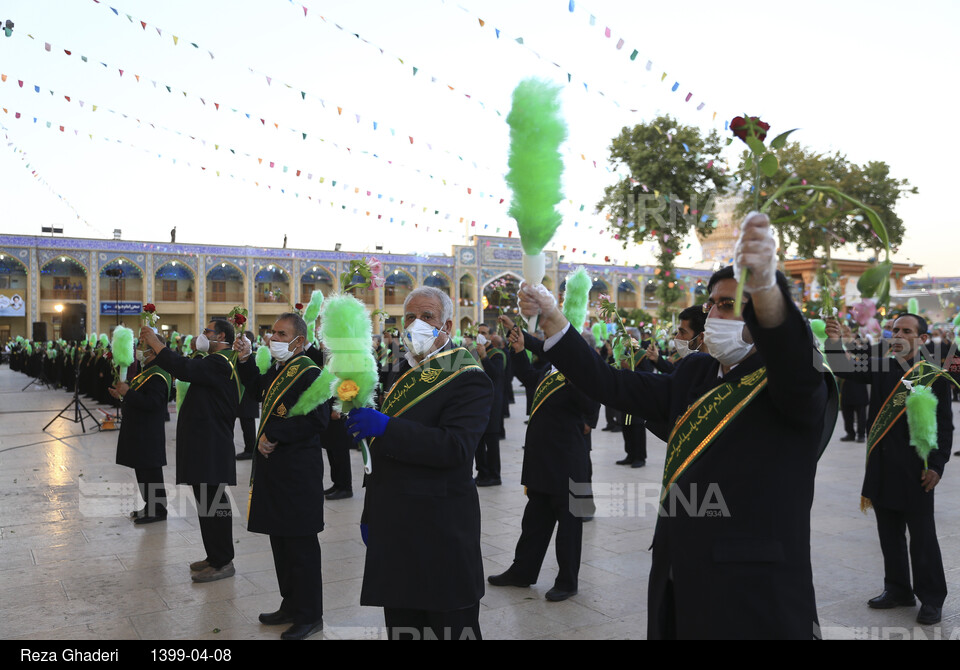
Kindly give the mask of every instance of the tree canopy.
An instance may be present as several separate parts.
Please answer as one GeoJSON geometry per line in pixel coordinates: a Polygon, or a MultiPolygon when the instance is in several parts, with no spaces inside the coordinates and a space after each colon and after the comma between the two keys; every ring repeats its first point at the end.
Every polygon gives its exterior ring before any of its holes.
{"type": "Polygon", "coordinates": [[[680,125],[670,115],[662,115],[648,123],[625,128],[611,141],[609,162],[613,171],[621,176],[618,182],[605,188],[603,199],[597,203],[597,210],[607,214],[609,228],[626,248],[630,242],[639,244],[648,238],[657,242],[657,258],[659,269],[656,292],[662,318],[667,315],[669,306],[682,298],[683,290],[676,282],[674,259],[685,236],[692,231],[708,236],[715,227],[710,211],[713,197],[727,188],[730,178],[721,165],[722,140],[715,130],[704,137],[698,128],[680,125]]]}

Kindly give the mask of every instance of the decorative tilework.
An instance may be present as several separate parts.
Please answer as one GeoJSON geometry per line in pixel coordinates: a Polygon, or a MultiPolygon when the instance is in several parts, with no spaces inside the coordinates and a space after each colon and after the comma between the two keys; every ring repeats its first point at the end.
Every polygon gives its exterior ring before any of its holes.
{"type": "Polygon", "coordinates": [[[181,256],[166,254],[153,254],[154,264],[154,273],[169,262],[175,261],[179,264],[185,265],[193,271],[192,274],[196,277],[198,264],[196,256],[189,255],[185,256],[181,256]]]}

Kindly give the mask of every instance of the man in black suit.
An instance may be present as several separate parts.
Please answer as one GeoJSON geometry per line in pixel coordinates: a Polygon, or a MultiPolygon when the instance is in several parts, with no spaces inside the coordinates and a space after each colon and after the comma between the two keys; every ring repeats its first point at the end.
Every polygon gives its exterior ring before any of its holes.
{"type": "Polygon", "coordinates": [[[732,268],[721,269],[710,278],[705,334],[710,354],[692,354],[671,375],[615,370],[591,351],[563,317],[551,296],[539,287],[522,287],[520,306],[524,316],[540,311],[547,358],[578,387],[598,401],[673,427],[668,446],[648,590],[648,638],[810,638],[819,636],[810,554],[810,517],[817,460],[824,440],[825,411],[829,398],[828,380],[813,363],[814,347],[811,331],[789,296],[787,280],[776,271],[776,246],[767,216],[753,213],[745,219],[735,255],[741,267],[747,269],[746,288],[749,295],[741,320],[734,310],[737,281],[732,268]]]}
{"type": "Polygon", "coordinates": [[[137,350],[137,357],[142,361],[143,371],[128,383],[119,381],[108,389],[111,396],[120,401],[124,418],[120,425],[117,447],[116,464],[134,468],[140,494],[145,503],[144,508],[131,513],[130,517],[137,526],[162,521],[167,518],[166,497],[162,471],[162,467],[166,465],[165,428],[164,424],[167,419],[167,405],[171,384],[170,375],[154,363],[156,356],[153,349],[137,350]]]}
{"type": "Polygon", "coordinates": [[[868,602],[869,607],[879,609],[915,605],[914,594],[922,602],[917,618],[918,624],[931,625],[940,622],[947,589],[934,518],[934,489],[939,482],[951,451],[953,428],[949,383],[938,366],[925,364],[922,349],[928,337],[926,320],[916,314],[902,314],[893,324],[889,350],[892,357],[849,359],[843,353],[840,324],[834,319],[828,320],[826,349],[829,361],[838,377],[871,385],[869,421],[871,425],[867,442],[867,460],[861,496],[863,508],[874,507],[884,563],[884,591],[868,602]],[[906,400],[912,386],[929,385],[936,398],[936,447],[923,462],[912,445],[906,415],[906,400]],[[909,561],[905,530],[910,534],[909,561]]]}
{"type": "Polygon", "coordinates": [[[527,501],[513,563],[504,573],[487,577],[493,586],[527,586],[536,582],[555,526],[557,530],[555,545],[559,571],[553,586],[544,596],[550,601],[561,601],[577,594],[582,542],[583,515],[571,507],[571,498],[579,492],[571,489],[576,485],[588,486],[590,481],[589,446],[586,436],[599,419],[599,403],[590,399],[569,382],[555,369],[539,370],[529,364],[524,348],[542,354],[542,341],[511,325],[512,360],[516,376],[534,398],[525,438],[521,482],[526,487],[527,501]]]}
{"type": "Polygon", "coordinates": [[[241,359],[239,369],[246,391],[263,401],[264,413],[258,433],[258,451],[253,465],[248,524],[249,532],[269,534],[282,601],[277,611],[260,614],[259,620],[266,625],[293,624],[280,636],[284,639],[306,639],[323,628],[321,552],[317,534],[323,530],[323,462],[321,436],[330,418],[330,401],[293,416],[293,410],[303,394],[322,372],[304,351],[308,327],[297,313],[286,313],[279,316],[271,331],[270,346],[274,363],[262,376],[251,356],[249,343],[239,339],[234,345],[241,359]]]}
{"type": "Polygon", "coordinates": [[[189,382],[190,386],[181,403],[176,435],[177,483],[191,485],[195,496],[206,559],[191,563],[192,581],[206,583],[235,575],[232,524],[232,509],[226,486],[236,486],[236,465],[233,433],[243,389],[236,368],[237,353],[232,350],[235,327],[226,319],[213,319],[197,339],[197,350],[208,354],[202,358],[184,358],[166,348],[150,327],[141,328],[139,340],[156,353],[156,364],[178,380],[189,382]]]}
{"type": "MultiPolygon", "coordinates": [[[[259,395],[252,393],[245,393],[240,402],[238,417],[244,442],[244,449],[236,455],[236,460],[252,460],[257,444],[257,430],[256,421],[259,417],[259,395]]],[[[251,331],[247,331],[243,334],[252,345],[255,338],[251,331]]]]}
{"type": "MultiPolygon", "coordinates": [[[[845,436],[840,438],[840,442],[851,442],[866,443],[866,429],[867,409],[869,402],[869,394],[867,385],[860,381],[849,379],[844,379],[840,378],[840,394],[841,410],[844,422],[845,436]]],[[[842,328],[844,339],[844,344],[848,346],[852,355],[858,359],[870,358],[869,343],[865,340],[854,337],[850,328],[844,324],[842,328]]]]}
{"type": "Polygon", "coordinates": [[[477,449],[476,458],[477,475],[476,480],[477,487],[501,486],[501,469],[500,446],[501,435],[504,431],[503,404],[503,391],[507,366],[506,354],[503,349],[503,339],[497,334],[489,334],[489,328],[484,323],[487,333],[479,333],[476,345],[476,355],[492,383],[494,394],[489,421],[477,449]]]}
{"type": "Polygon", "coordinates": [[[479,605],[484,589],[480,543],[480,505],[472,473],[476,447],[490,419],[493,392],[491,382],[469,352],[451,344],[453,304],[446,292],[423,286],[409,293],[404,303],[404,337],[407,353],[392,378],[380,411],[366,408],[352,409],[346,429],[357,439],[369,439],[373,470],[367,477],[362,521],[367,526],[367,549],[360,605],[383,607],[389,638],[480,638],[479,605]]]}

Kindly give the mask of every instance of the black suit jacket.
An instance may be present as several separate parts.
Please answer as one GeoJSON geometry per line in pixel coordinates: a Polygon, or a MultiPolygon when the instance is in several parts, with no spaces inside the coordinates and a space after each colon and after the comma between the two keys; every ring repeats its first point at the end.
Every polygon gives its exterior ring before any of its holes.
{"type": "Polygon", "coordinates": [[[233,434],[239,406],[239,400],[235,382],[231,377],[230,363],[222,356],[213,354],[193,359],[180,356],[168,348],[163,348],[156,357],[156,363],[178,380],[189,382],[190,387],[181,405],[177,424],[176,447],[176,483],[189,485],[202,484],[223,484],[236,485],[236,464],[233,434]]]}
{"type": "MultiPolygon", "coordinates": [[[[323,530],[323,480],[324,468],[320,433],[326,429],[330,416],[330,400],[305,415],[293,417],[289,413],[301,396],[320,374],[319,370],[313,369],[303,373],[284,394],[277,406],[264,416],[264,434],[269,441],[279,443],[267,458],[256,449],[254,465],[254,483],[250,501],[248,531],[279,536],[302,536],[315,534],[323,530]]],[[[261,376],[252,356],[238,367],[247,393],[260,400],[279,374],[286,374],[300,357],[290,360],[280,369],[273,365],[261,376]]]]}
{"type": "MultiPolygon", "coordinates": [[[[602,403],[671,427],[691,403],[723,381],[735,380],[766,365],[768,384],[676,481],[664,514],[657,518],[648,596],[648,638],[660,638],[674,633],[681,638],[812,638],[818,626],[810,557],[810,515],[818,454],[828,393],[825,378],[813,363],[815,351],[810,329],[784,290],[788,313],[785,322],[775,329],[760,329],[749,302],[743,314],[758,349],[719,380],[719,363],[707,354],[691,354],[669,375],[614,370],[592,352],[572,329],[545,356],[587,393],[602,403]],[[668,619],[667,584],[672,580],[676,628],[668,619]]],[[[637,513],[657,513],[647,505],[637,513]]]]}
{"type": "MultiPolygon", "coordinates": [[[[441,389],[426,396],[398,417],[389,419],[385,434],[371,442],[372,473],[367,475],[363,517],[369,528],[368,541],[360,605],[438,611],[447,611],[475,605],[485,593],[480,544],[480,506],[472,471],[476,447],[489,421],[493,394],[491,382],[481,369],[471,369],[452,379],[441,389]]],[[[393,380],[410,369],[405,359],[393,380]]],[[[466,360],[475,362],[464,349],[466,360]]]]}
{"type": "Polygon", "coordinates": [[[116,464],[134,468],[153,468],[167,465],[165,445],[165,423],[167,416],[168,389],[165,381],[160,375],[153,375],[136,390],[131,389],[124,396],[122,404],[123,420],[120,424],[117,447],[116,464]]]}
{"type": "MultiPolygon", "coordinates": [[[[521,483],[532,490],[552,495],[566,496],[571,491],[570,482],[586,484],[590,479],[589,455],[590,445],[584,430],[585,426],[597,426],[600,404],[586,396],[570,382],[566,383],[552,394],[530,416],[525,436],[521,483]]],[[[534,394],[538,386],[551,371],[532,367],[525,352],[511,354],[515,375],[524,386],[528,394],[534,394]]],[[[542,352],[542,341],[524,332],[525,344],[533,350],[542,352]]]]}
{"type": "MultiPolygon", "coordinates": [[[[903,511],[927,509],[932,513],[933,492],[925,493],[920,484],[924,464],[910,443],[908,423],[904,412],[875,447],[867,462],[861,494],[877,506],[903,511]]],[[[871,386],[868,423],[872,426],[882,406],[907,370],[917,361],[912,359],[904,367],[893,358],[872,358],[865,361],[867,370],[853,371],[841,352],[829,352],[828,358],[838,377],[845,380],[844,389],[848,380],[871,386]]],[[[928,467],[942,477],[945,464],[949,459],[952,451],[953,427],[949,382],[939,378],[932,387],[937,399],[937,448],[928,455],[928,467]]]]}

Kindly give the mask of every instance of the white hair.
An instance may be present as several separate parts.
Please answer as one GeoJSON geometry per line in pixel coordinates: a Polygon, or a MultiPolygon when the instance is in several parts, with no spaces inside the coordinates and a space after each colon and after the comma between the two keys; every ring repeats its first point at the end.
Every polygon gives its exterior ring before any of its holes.
{"type": "Polygon", "coordinates": [[[408,303],[415,297],[425,297],[436,301],[440,304],[442,313],[442,322],[452,321],[453,317],[453,304],[449,295],[445,292],[435,287],[423,286],[413,290],[405,297],[403,308],[406,313],[408,303]]]}

